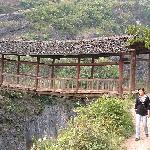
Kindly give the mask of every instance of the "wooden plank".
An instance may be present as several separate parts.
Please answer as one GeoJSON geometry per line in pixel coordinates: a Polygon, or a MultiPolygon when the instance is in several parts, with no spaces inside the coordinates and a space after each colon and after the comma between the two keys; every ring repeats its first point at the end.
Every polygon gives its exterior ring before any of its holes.
{"type": "Polygon", "coordinates": [[[135,50],[131,52],[131,56],[130,67],[130,80],[129,89],[130,93],[133,93],[131,92],[135,90],[135,85],[136,79],[135,81],[136,71],[136,54],[135,50]]]}

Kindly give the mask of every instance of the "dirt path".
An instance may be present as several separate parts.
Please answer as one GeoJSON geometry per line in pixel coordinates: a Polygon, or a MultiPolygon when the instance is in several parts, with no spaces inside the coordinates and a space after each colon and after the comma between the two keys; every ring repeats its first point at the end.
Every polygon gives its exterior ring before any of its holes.
{"type": "MultiPolygon", "coordinates": [[[[135,141],[135,133],[133,136],[126,140],[123,146],[124,148],[125,146],[125,150],[150,150],[150,118],[148,118],[148,123],[149,133],[149,137],[147,137],[149,138],[145,137],[143,126],[142,122],[141,125],[141,139],[139,141],[135,141]]],[[[132,113],[135,121],[135,113],[133,108],[132,113]]]]}

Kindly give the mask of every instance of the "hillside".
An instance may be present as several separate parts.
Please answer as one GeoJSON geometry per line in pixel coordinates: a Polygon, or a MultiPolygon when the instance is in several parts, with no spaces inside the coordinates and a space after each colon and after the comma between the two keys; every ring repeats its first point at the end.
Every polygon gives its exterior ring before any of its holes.
{"type": "Polygon", "coordinates": [[[89,0],[88,2],[85,0],[68,0],[64,1],[58,0],[35,0],[2,0],[0,3],[0,38],[15,38],[36,39],[40,40],[61,39],[90,38],[93,37],[102,36],[117,35],[125,33],[125,31],[128,25],[136,24],[138,22],[146,26],[150,26],[150,2],[147,0],[139,0],[141,1],[133,0],[128,1],[124,0],[118,0],[116,1],[108,0],[107,3],[103,0],[99,1],[100,0],[89,0]]]}
{"type": "Polygon", "coordinates": [[[20,38],[20,36],[27,32],[28,32],[29,28],[29,22],[25,20],[23,15],[22,13],[18,13],[14,12],[15,13],[7,14],[1,14],[0,17],[0,38],[20,38]]]}
{"type": "Polygon", "coordinates": [[[20,38],[24,33],[28,32],[29,28],[29,22],[26,20],[22,11],[20,8],[20,1],[18,0],[1,0],[0,3],[0,39],[7,38],[15,38],[13,39],[20,38]]]}
{"type": "Polygon", "coordinates": [[[0,4],[7,5],[13,5],[11,6],[16,5],[19,3],[19,0],[1,0],[0,3],[0,4]]]}

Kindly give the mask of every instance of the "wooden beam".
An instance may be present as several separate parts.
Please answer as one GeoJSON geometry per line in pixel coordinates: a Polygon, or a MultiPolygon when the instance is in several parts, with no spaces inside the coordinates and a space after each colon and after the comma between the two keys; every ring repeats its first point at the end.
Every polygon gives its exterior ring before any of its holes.
{"type": "MultiPolygon", "coordinates": [[[[118,65],[118,62],[102,62],[100,63],[80,63],[80,66],[99,66],[114,65],[118,65]]],[[[78,63],[59,63],[51,64],[39,63],[40,65],[55,66],[78,66],[78,63]]],[[[28,64],[37,65],[37,62],[22,61],[19,62],[23,64],[28,64]]],[[[14,62],[17,60],[4,59],[4,61],[7,61],[14,62]]]]}
{"type": "MultiPolygon", "coordinates": [[[[19,72],[20,68],[20,56],[18,56],[17,67],[17,75],[19,75],[20,71],[19,72]]],[[[17,77],[17,84],[19,84],[19,77],[17,77]]]]}
{"type": "Polygon", "coordinates": [[[2,53],[1,62],[1,67],[0,80],[0,85],[4,84],[3,83],[3,78],[4,66],[4,55],[2,53]]]}
{"type": "Polygon", "coordinates": [[[119,94],[122,95],[123,93],[123,55],[121,52],[119,62],[119,94]]]}
{"type": "MultiPolygon", "coordinates": [[[[56,58],[56,59],[63,58],[79,58],[77,57],[84,58],[92,58],[94,56],[96,58],[103,57],[118,56],[119,56],[119,53],[99,53],[101,54],[98,53],[96,54],[83,54],[77,55],[73,54],[67,55],[29,55],[32,57],[37,57],[38,56],[42,58],[53,58],[51,59],[56,58]]],[[[21,55],[24,56],[26,55],[21,55]]]]}
{"type": "Polygon", "coordinates": [[[40,57],[37,57],[37,65],[36,74],[35,87],[37,91],[38,86],[38,82],[39,70],[40,61],[40,57]]]}
{"type": "Polygon", "coordinates": [[[135,89],[136,79],[135,81],[136,73],[136,54],[135,50],[131,52],[130,66],[130,78],[129,91],[131,95],[132,91],[136,90],[135,89]]]}

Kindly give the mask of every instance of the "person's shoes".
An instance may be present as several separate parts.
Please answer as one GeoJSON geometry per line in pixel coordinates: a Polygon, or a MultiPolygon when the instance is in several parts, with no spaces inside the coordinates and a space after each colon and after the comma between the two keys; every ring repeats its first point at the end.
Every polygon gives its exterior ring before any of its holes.
{"type": "Polygon", "coordinates": [[[149,137],[148,133],[147,135],[146,133],[146,137],[149,137]]]}
{"type": "Polygon", "coordinates": [[[135,138],[135,141],[139,141],[141,139],[139,138],[135,138]]]}

